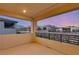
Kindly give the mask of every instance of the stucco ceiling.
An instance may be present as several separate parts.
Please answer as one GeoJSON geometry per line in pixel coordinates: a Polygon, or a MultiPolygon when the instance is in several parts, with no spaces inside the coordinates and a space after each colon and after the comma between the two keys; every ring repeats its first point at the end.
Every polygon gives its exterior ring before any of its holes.
{"type": "Polygon", "coordinates": [[[61,13],[75,9],[78,9],[79,8],[79,4],[66,4],[62,3],[64,4],[58,3],[59,4],[55,3],[27,3],[23,4],[25,3],[21,4],[22,3],[18,4],[20,3],[16,4],[18,3],[15,4],[11,3],[13,4],[9,3],[11,4],[5,3],[7,4],[0,4],[0,15],[12,16],[13,17],[25,19],[31,20],[35,19],[36,20],[40,20],[44,18],[45,18],[56,15],[61,13]],[[26,13],[23,13],[23,10],[26,10],[26,13]]]}

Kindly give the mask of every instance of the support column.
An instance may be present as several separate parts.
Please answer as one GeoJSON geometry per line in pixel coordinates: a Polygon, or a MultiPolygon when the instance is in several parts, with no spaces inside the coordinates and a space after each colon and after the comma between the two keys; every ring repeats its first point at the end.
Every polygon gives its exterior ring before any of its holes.
{"type": "Polygon", "coordinates": [[[32,42],[36,42],[36,32],[35,34],[36,30],[36,26],[37,22],[38,21],[32,20],[32,25],[31,29],[32,33],[32,42]]]}

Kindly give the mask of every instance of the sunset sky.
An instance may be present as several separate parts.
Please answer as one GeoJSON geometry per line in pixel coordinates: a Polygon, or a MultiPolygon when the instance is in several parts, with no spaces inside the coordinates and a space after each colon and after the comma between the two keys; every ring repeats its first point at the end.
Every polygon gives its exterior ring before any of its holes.
{"type": "MultiPolygon", "coordinates": [[[[42,20],[37,22],[38,27],[39,26],[50,25],[63,26],[78,26],[79,28],[79,10],[77,10],[70,12],[66,13],[56,16],[48,18],[42,20]]],[[[14,20],[18,22],[17,24],[19,25],[26,26],[31,26],[31,22],[29,21],[27,21],[20,19],[13,18],[5,16],[0,16],[0,18],[6,18],[12,20],[14,20]]]]}
{"type": "Polygon", "coordinates": [[[43,20],[38,22],[37,25],[39,26],[50,25],[63,26],[78,26],[79,28],[79,10],[77,10],[70,12],[66,13],[56,16],[45,19],[43,19],[43,20]]]}

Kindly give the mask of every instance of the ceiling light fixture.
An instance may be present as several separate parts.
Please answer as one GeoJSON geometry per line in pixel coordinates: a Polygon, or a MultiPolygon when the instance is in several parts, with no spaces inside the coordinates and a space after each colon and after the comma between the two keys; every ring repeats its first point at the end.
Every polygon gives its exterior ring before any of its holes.
{"type": "Polygon", "coordinates": [[[23,13],[26,13],[26,10],[23,10],[23,13]]]}

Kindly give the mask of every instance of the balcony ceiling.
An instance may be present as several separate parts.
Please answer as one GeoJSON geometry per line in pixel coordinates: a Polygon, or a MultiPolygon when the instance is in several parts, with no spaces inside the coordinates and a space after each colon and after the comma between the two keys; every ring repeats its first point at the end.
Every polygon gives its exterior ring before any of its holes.
{"type": "Polygon", "coordinates": [[[78,9],[79,8],[79,4],[63,4],[49,3],[36,3],[38,4],[31,3],[28,4],[28,3],[23,4],[25,3],[21,4],[16,4],[18,3],[14,4],[13,3],[11,4],[7,4],[9,3],[5,4],[0,4],[0,15],[11,16],[12,17],[21,18],[26,20],[26,19],[31,20],[35,19],[33,20],[40,20],[48,17],[53,16],[66,12],[76,9],[78,9]],[[26,13],[23,13],[23,10],[26,10],[26,13]]]}

